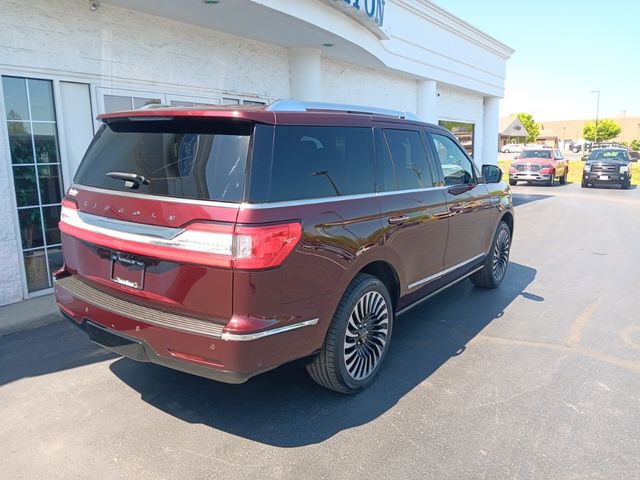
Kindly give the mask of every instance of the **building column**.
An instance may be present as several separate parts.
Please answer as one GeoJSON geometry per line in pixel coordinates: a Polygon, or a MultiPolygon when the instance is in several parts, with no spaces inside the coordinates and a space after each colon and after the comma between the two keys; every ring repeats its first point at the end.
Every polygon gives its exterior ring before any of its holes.
{"type": "Polygon", "coordinates": [[[499,97],[484,97],[483,104],[483,117],[482,150],[482,155],[479,164],[497,164],[499,117],[499,97]]]}
{"type": "Polygon", "coordinates": [[[436,88],[438,83],[434,80],[423,79],[418,81],[417,100],[417,109],[416,113],[420,120],[437,125],[438,120],[437,107],[437,93],[436,88]]]}
{"type": "Polygon", "coordinates": [[[322,97],[321,90],[321,50],[314,48],[297,47],[289,49],[290,65],[291,98],[296,100],[305,101],[321,101],[322,97]]]}

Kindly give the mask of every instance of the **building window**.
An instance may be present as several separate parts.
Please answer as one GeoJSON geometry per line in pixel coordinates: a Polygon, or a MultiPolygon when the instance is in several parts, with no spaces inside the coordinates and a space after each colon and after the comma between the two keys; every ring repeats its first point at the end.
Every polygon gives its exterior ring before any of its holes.
{"type": "Polygon", "coordinates": [[[52,82],[47,80],[11,77],[2,77],[13,178],[15,188],[23,259],[25,268],[28,291],[32,292],[52,287],[51,274],[62,266],[62,257],[60,233],[57,226],[60,214],[60,206],[63,193],[62,180],[55,109],[54,104],[52,82]]]}
{"type": "Polygon", "coordinates": [[[474,156],[474,124],[470,123],[457,122],[453,121],[444,121],[439,121],[439,125],[447,129],[457,138],[468,154],[472,157],[474,156]]]}
{"type": "Polygon", "coordinates": [[[154,98],[140,97],[116,95],[110,95],[104,94],[104,112],[109,113],[113,112],[135,110],[149,105],[160,104],[162,103],[160,98],[154,98]]]}

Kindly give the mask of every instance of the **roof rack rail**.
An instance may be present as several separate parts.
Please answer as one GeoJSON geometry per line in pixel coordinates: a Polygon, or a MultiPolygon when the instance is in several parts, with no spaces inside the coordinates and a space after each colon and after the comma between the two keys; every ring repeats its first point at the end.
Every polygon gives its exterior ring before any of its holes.
{"type": "Polygon", "coordinates": [[[294,100],[277,100],[266,107],[266,111],[279,112],[290,112],[327,111],[339,111],[357,114],[364,114],[388,116],[411,120],[419,120],[417,116],[413,113],[404,111],[363,106],[343,104],[318,102],[306,102],[294,100]]]}

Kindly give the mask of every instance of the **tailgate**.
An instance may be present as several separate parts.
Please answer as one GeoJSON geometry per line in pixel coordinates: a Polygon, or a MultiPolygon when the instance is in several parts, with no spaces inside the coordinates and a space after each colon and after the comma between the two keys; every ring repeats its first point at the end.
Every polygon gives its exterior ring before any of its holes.
{"type": "Polygon", "coordinates": [[[233,270],[229,268],[207,265],[203,255],[173,252],[163,245],[163,241],[170,241],[195,222],[232,228],[237,216],[239,208],[237,204],[220,205],[213,202],[203,202],[128,195],[75,185],[63,204],[67,206],[67,218],[63,215],[61,226],[65,268],[80,279],[114,296],[157,309],[227,323],[232,313],[233,270]],[[68,216],[69,211],[73,212],[73,218],[68,216]],[[75,203],[76,209],[68,208],[75,203]]]}

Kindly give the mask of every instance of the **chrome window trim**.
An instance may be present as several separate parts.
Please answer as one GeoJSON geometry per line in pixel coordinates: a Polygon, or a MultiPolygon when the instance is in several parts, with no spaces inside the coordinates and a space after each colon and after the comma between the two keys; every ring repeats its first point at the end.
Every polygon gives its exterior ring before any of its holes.
{"type": "Polygon", "coordinates": [[[399,194],[417,193],[422,192],[438,190],[443,190],[449,187],[439,186],[411,189],[382,192],[374,192],[366,194],[357,194],[340,196],[324,197],[308,199],[274,202],[269,202],[257,204],[245,203],[241,204],[241,209],[261,209],[278,208],[303,205],[319,204],[340,201],[374,198],[399,194]]]}
{"type": "Polygon", "coordinates": [[[317,325],[319,318],[312,319],[268,330],[255,333],[238,334],[223,332],[220,339],[227,341],[250,341],[290,331],[309,326],[317,325]]]}
{"type": "Polygon", "coordinates": [[[413,283],[408,285],[409,290],[425,284],[437,279],[445,275],[474,261],[479,259],[485,255],[485,253],[482,253],[458,264],[452,266],[428,277],[424,278],[413,283]]]}
{"type": "Polygon", "coordinates": [[[250,203],[246,202],[238,203],[230,203],[202,200],[181,198],[148,194],[140,194],[132,193],[75,184],[71,187],[94,192],[140,199],[160,200],[160,201],[180,203],[210,207],[232,208],[246,210],[252,210],[276,208],[326,203],[331,202],[363,199],[402,194],[416,193],[439,190],[450,188],[449,186],[437,186],[414,189],[410,189],[381,192],[376,192],[339,196],[321,197],[317,198],[286,201],[258,203],[250,203]]]}
{"type": "Polygon", "coordinates": [[[112,195],[120,196],[142,200],[148,199],[151,200],[159,200],[167,202],[180,203],[193,205],[197,205],[213,207],[232,208],[237,209],[242,203],[231,203],[200,199],[195,199],[175,197],[150,194],[143,194],[113,190],[97,187],[88,186],[80,184],[73,184],[70,188],[75,189],[83,190],[112,195]]]}

